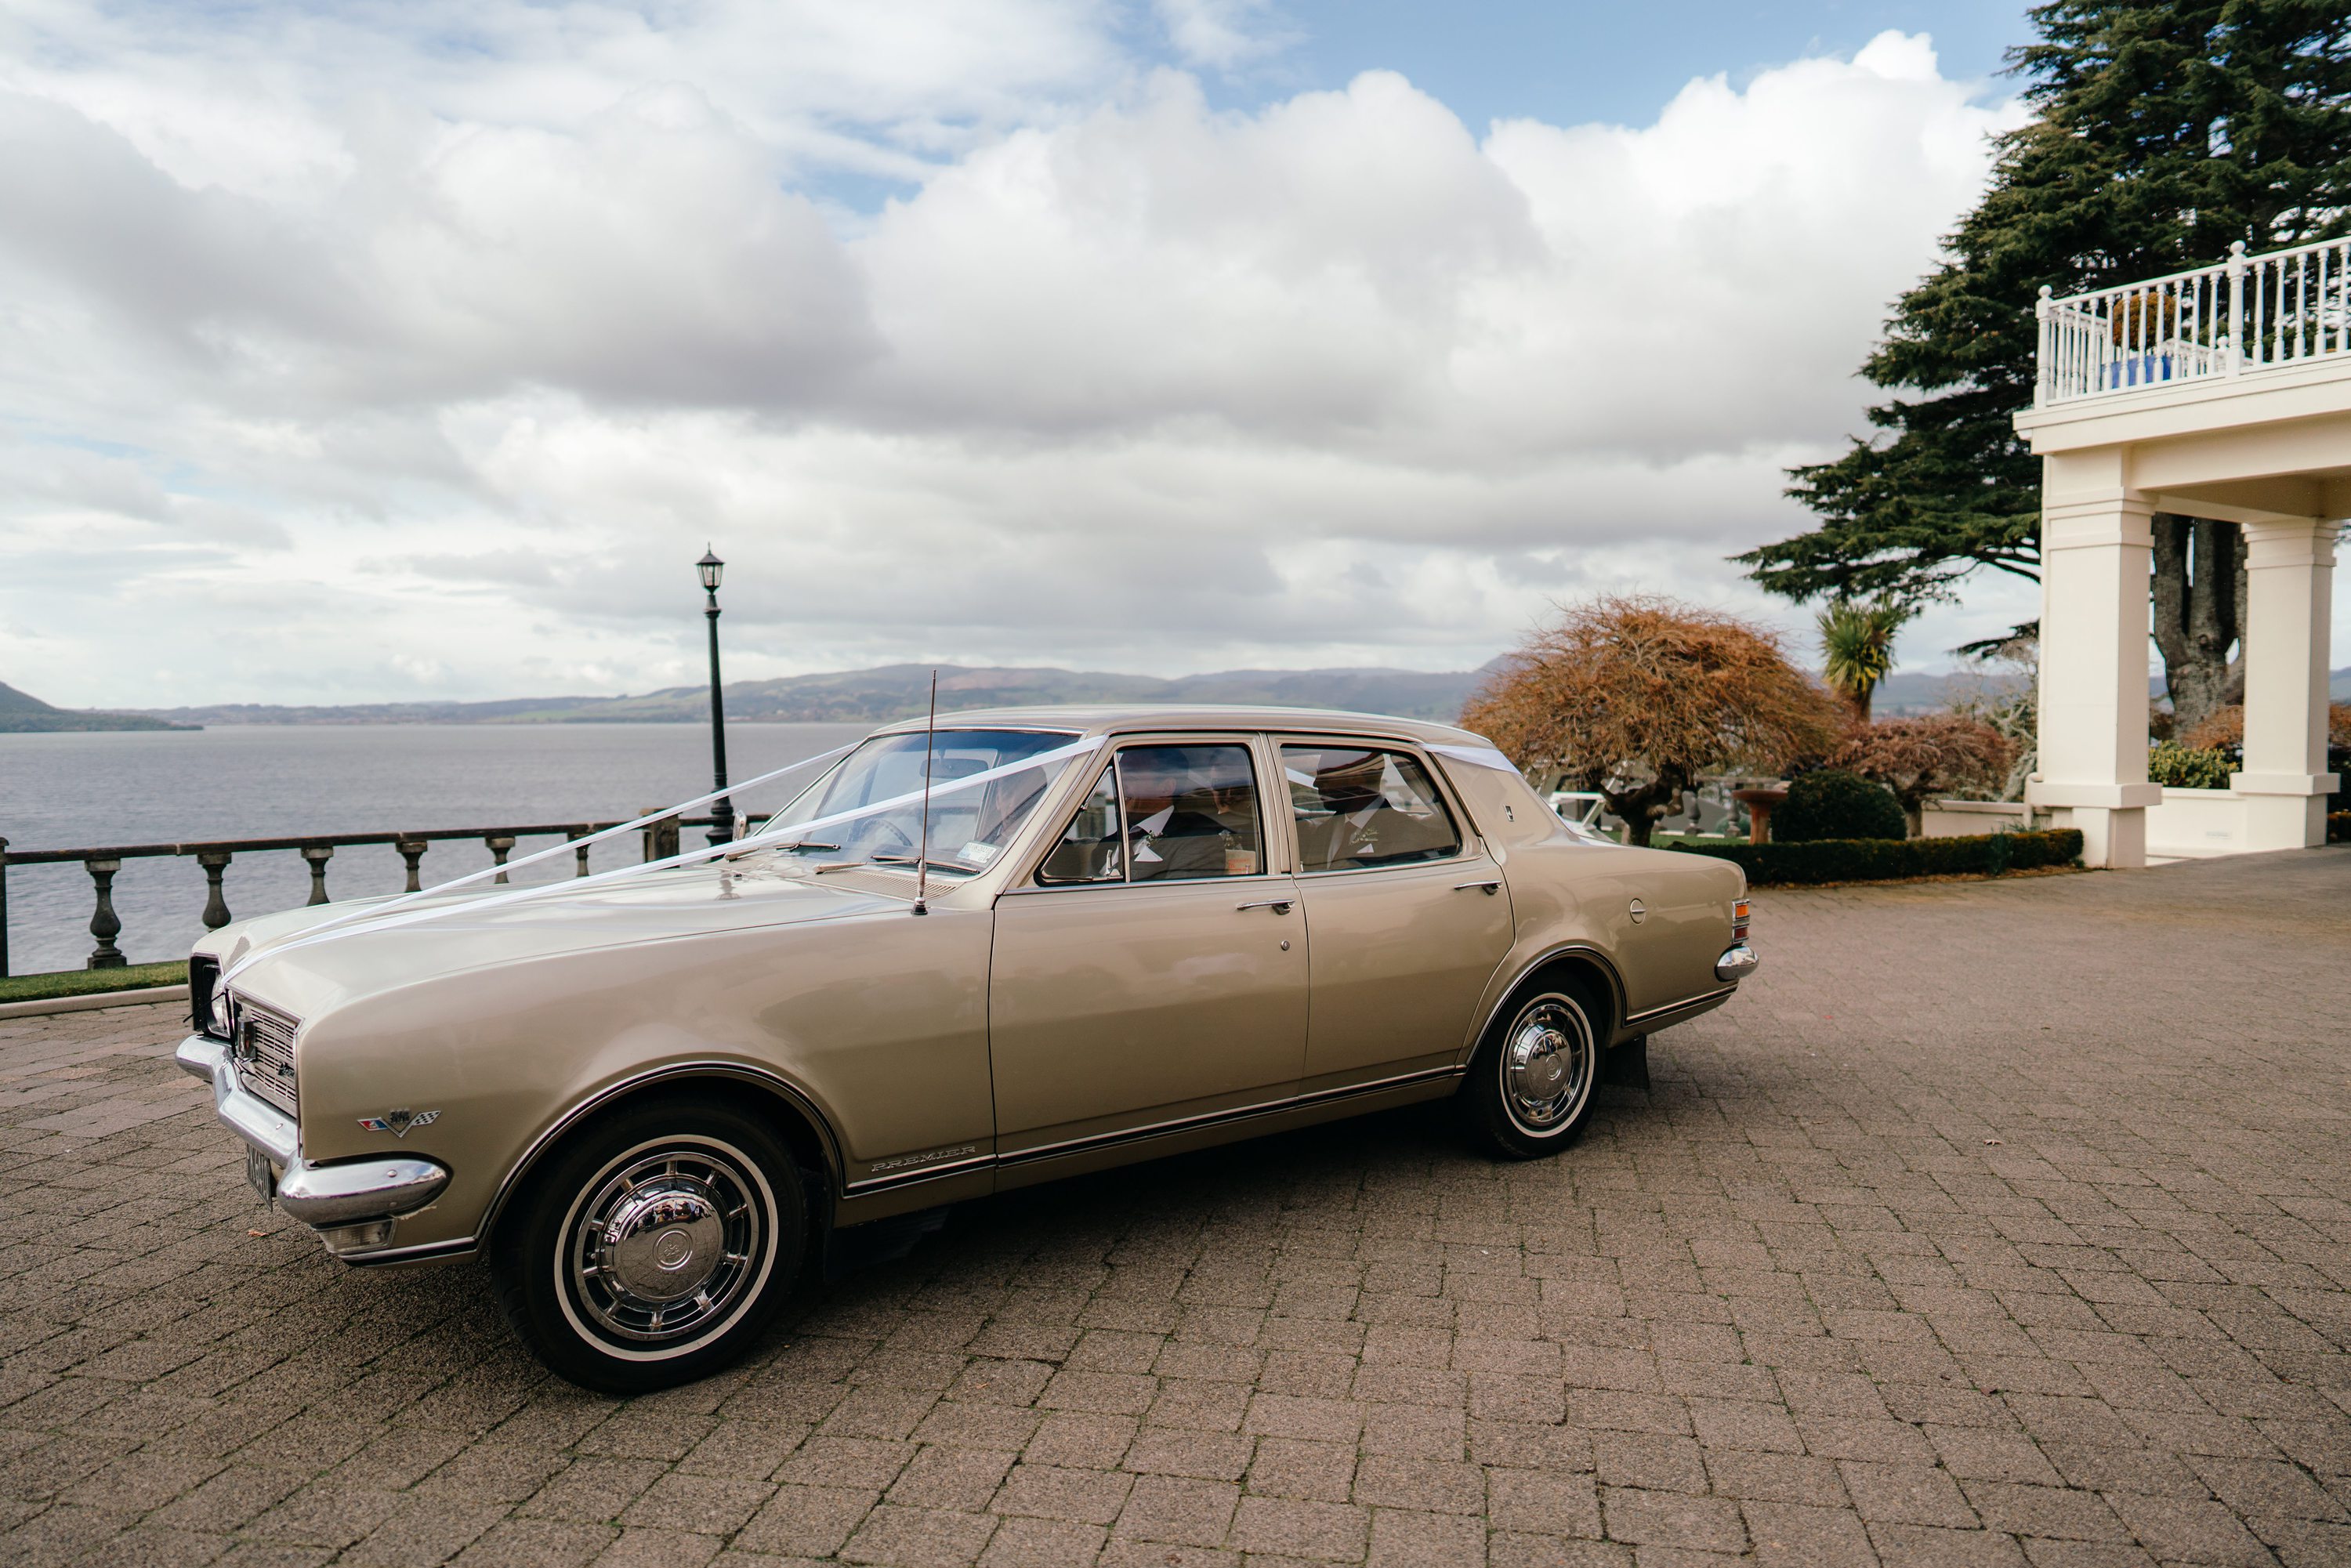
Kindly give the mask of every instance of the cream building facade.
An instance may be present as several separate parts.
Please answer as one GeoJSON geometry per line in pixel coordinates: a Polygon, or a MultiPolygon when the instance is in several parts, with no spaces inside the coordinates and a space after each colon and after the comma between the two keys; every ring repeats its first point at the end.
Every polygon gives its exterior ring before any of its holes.
{"type": "Polygon", "coordinates": [[[2325,769],[2330,621],[2337,521],[2351,517],[2351,241],[2251,256],[2239,250],[2220,266],[2074,298],[2040,300],[2041,368],[2034,406],[2014,421],[2043,464],[2043,604],[2038,770],[2027,789],[2032,810],[2083,831],[2088,865],[2143,866],[2151,853],[2198,853],[2189,834],[2231,852],[2288,849],[2324,842],[2325,800],[2337,782],[2325,769]],[[2243,763],[2226,791],[2187,792],[2218,799],[2172,801],[2147,776],[2152,517],[2165,512],[2238,524],[2248,546],[2248,601],[2242,611],[2245,705],[2243,763]]]}

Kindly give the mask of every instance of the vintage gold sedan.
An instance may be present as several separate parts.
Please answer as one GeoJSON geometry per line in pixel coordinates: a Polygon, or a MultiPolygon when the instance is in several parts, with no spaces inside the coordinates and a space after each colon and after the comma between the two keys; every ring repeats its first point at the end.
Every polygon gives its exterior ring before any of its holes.
{"type": "Polygon", "coordinates": [[[1474,1140],[1503,1159],[1555,1155],[1586,1126],[1604,1054],[1725,1002],[1751,967],[1742,873],[1724,861],[1615,846],[1562,821],[1485,739],[1440,725],[1292,709],[1122,707],[1002,710],[884,727],[836,762],[753,838],[680,865],[637,867],[574,883],[306,909],[227,925],[193,952],[194,1033],[177,1052],[246,1146],[249,1178],[351,1265],[400,1265],[486,1253],[515,1326],[553,1370],[591,1388],[638,1391],[705,1375],[751,1345],[818,1249],[837,1232],[1015,1187],[1411,1102],[1451,1096],[1474,1140]]]}

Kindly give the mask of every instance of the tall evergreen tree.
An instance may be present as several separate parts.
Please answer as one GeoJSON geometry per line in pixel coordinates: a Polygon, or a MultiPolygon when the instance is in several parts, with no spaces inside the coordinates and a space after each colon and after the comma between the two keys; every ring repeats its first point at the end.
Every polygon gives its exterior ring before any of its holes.
{"type": "MultiPolygon", "coordinates": [[[[1895,395],[1867,411],[1876,432],[1833,462],[1790,469],[1791,491],[1822,519],[1815,530],[1736,557],[1763,587],[1792,598],[1950,597],[1960,580],[1984,569],[2039,578],[2039,463],[2014,434],[2010,418],[2032,400],[2038,337],[2032,305],[2043,285],[2063,297],[2223,260],[2235,239],[2255,252],[2343,233],[2351,204],[2351,0],[2053,0],[2029,12],[2037,40],[2009,52],[2036,118],[2001,138],[1986,194],[1947,240],[1947,259],[1898,300],[1863,374],[1895,395]]],[[[2229,649],[2239,640],[2242,547],[2238,529],[2162,516],[2156,523],[2156,635],[2177,709],[2189,724],[2229,696],[2229,649]]]]}

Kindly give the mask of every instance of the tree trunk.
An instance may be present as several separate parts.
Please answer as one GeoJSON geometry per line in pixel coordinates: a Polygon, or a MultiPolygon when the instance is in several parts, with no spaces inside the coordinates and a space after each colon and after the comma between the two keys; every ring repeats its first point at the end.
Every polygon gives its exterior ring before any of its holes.
{"type": "Polygon", "coordinates": [[[2233,524],[2158,514],[2153,519],[2153,631],[2165,666],[2166,685],[2175,715],[2175,733],[2185,734],[2242,691],[2242,657],[2231,662],[2229,651],[2241,641],[2245,554],[2241,530],[2233,524]]]}
{"type": "Polygon", "coordinates": [[[1874,686],[1858,685],[1841,690],[1837,694],[1844,702],[1855,725],[1865,727],[1872,723],[1872,706],[1874,686]]]}
{"type": "Polygon", "coordinates": [[[1635,789],[1620,792],[1608,790],[1604,782],[1599,786],[1605,795],[1608,810],[1625,823],[1629,843],[1647,847],[1657,821],[1675,812],[1687,785],[1687,774],[1678,768],[1661,768],[1656,778],[1635,789]]]}

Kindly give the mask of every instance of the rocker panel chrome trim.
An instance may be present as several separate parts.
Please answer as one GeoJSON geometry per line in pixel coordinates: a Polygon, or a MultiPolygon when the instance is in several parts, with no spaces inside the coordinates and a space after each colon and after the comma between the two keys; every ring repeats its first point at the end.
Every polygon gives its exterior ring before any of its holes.
{"type": "Polygon", "coordinates": [[[477,1238],[472,1236],[443,1241],[347,1254],[334,1254],[340,1261],[352,1267],[385,1267],[456,1260],[473,1254],[478,1248],[477,1238]]]}
{"type": "Polygon", "coordinates": [[[984,1155],[953,1162],[924,1166],[879,1176],[871,1176],[845,1183],[841,1189],[843,1197],[862,1197],[874,1193],[914,1185],[932,1179],[961,1175],[994,1166],[998,1161],[994,1155],[984,1155]]]}
{"type": "Polygon", "coordinates": [[[1117,1130],[941,1166],[849,1183],[842,1188],[843,1198],[862,1198],[933,1181],[994,1169],[1015,1168],[1074,1154],[1226,1124],[1274,1115],[1360,1095],[1376,1094],[1425,1081],[1459,1077],[1467,1069],[1456,1063],[1366,1082],[1344,1085],[1232,1109],[1117,1130]]]}
{"type": "Polygon", "coordinates": [[[1266,1116],[1353,1097],[1375,1093],[1425,1081],[1462,1076],[1465,1067],[1450,1065],[1261,1103],[1232,1110],[1206,1113],[1029,1147],[997,1156],[995,1163],[1000,1167],[1013,1167],[1040,1160],[1223,1124],[1266,1116]]]}
{"type": "Polygon", "coordinates": [[[1737,990],[1734,983],[1715,991],[1701,994],[1629,1016],[1623,1020],[1626,1027],[1637,1024],[1652,1024],[1667,1015],[1699,1009],[1725,1000],[1737,990]]]}

